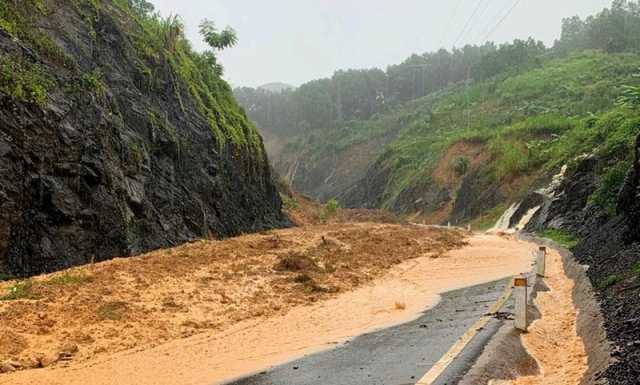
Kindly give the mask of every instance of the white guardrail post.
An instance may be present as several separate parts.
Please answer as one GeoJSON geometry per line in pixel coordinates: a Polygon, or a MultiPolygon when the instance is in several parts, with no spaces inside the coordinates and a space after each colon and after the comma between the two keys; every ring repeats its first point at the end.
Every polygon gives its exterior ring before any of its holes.
{"type": "Polygon", "coordinates": [[[527,330],[527,278],[522,276],[514,278],[515,313],[515,320],[514,325],[516,329],[526,332],[527,330]]]}
{"type": "Polygon", "coordinates": [[[544,246],[540,246],[538,251],[536,253],[536,259],[537,265],[536,274],[541,277],[545,276],[546,254],[546,247],[544,246]]]}

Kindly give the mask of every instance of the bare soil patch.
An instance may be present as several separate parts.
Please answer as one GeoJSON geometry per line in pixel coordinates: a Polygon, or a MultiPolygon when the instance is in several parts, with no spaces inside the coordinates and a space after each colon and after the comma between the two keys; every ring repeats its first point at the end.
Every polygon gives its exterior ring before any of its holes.
{"type": "Polygon", "coordinates": [[[436,167],[433,173],[433,177],[445,184],[446,189],[454,189],[461,184],[463,175],[457,174],[454,168],[454,160],[458,157],[467,157],[469,162],[467,169],[470,172],[486,160],[485,145],[482,143],[474,143],[466,141],[459,141],[449,148],[436,167]]]}

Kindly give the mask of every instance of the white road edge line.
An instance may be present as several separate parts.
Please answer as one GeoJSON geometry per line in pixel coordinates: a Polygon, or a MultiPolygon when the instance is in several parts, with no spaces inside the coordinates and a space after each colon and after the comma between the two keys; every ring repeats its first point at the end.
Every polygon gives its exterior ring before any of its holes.
{"type": "MultiPolygon", "coordinates": [[[[492,316],[485,315],[478,319],[470,329],[461,336],[447,352],[440,359],[415,385],[430,385],[440,376],[453,360],[457,357],[476,334],[488,323],[492,316]]],[[[491,314],[497,312],[504,304],[511,295],[514,288],[512,278],[499,299],[487,310],[486,314],[491,314]]]]}

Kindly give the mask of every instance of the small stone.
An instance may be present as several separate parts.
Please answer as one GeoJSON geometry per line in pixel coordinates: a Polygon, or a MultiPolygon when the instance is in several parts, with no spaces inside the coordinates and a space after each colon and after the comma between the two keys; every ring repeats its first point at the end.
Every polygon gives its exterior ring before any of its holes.
{"type": "Polygon", "coordinates": [[[17,371],[16,367],[8,363],[4,363],[0,365],[0,373],[9,373],[17,371]]]}
{"type": "Polygon", "coordinates": [[[195,334],[196,333],[196,329],[192,327],[183,327],[181,333],[183,338],[186,338],[191,336],[195,334]]]}
{"type": "Polygon", "coordinates": [[[36,358],[39,363],[39,367],[45,368],[51,366],[56,363],[59,359],[59,354],[51,352],[44,354],[37,354],[36,358]]]}
{"type": "Polygon", "coordinates": [[[293,369],[296,370],[300,368],[298,366],[294,366],[293,369]]]}
{"type": "Polygon", "coordinates": [[[78,352],[78,346],[75,344],[71,343],[67,343],[62,346],[61,350],[63,353],[74,354],[78,352]]]}

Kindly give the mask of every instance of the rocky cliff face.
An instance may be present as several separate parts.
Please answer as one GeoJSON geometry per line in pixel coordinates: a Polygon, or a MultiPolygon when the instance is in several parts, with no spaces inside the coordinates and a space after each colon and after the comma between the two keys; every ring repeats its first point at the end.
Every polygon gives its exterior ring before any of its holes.
{"type": "Polygon", "coordinates": [[[156,51],[150,35],[132,15],[125,1],[100,1],[63,1],[21,2],[17,6],[4,2],[0,7],[0,275],[30,275],[179,244],[201,237],[223,237],[285,225],[286,221],[281,212],[281,201],[271,175],[262,142],[233,98],[229,86],[221,80],[187,84],[177,69],[188,66],[188,53],[156,51]]]}
{"type": "MultiPolygon", "coordinates": [[[[570,170],[557,188],[553,197],[546,199],[542,204],[540,210],[534,215],[525,228],[528,232],[539,232],[550,229],[563,231],[581,238],[589,236],[592,231],[607,222],[607,215],[601,208],[589,201],[589,197],[595,192],[600,177],[597,172],[600,161],[596,156],[590,156],[580,160],[576,166],[570,170]]],[[[534,192],[529,196],[538,194],[534,192]]]]}

